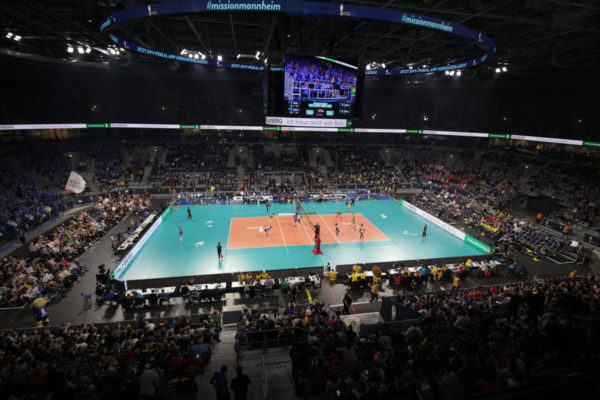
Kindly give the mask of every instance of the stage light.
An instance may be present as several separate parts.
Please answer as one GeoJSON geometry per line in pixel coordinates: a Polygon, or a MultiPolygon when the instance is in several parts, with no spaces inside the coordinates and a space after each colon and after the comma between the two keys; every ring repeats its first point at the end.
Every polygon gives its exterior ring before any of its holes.
{"type": "Polygon", "coordinates": [[[19,41],[23,38],[21,36],[17,35],[15,35],[14,39],[15,41],[19,41]]]}
{"type": "Polygon", "coordinates": [[[496,73],[500,73],[501,71],[501,69],[500,68],[496,68],[495,71],[496,73]]]}
{"type": "Polygon", "coordinates": [[[239,59],[241,55],[241,54],[238,53],[236,57],[236,59],[239,59]]]}
{"type": "Polygon", "coordinates": [[[505,66],[502,67],[502,72],[507,72],[507,67],[505,66]]]}
{"type": "Polygon", "coordinates": [[[452,76],[455,74],[455,70],[454,72],[453,70],[449,72],[449,75],[452,76]]]}
{"type": "Polygon", "coordinates": [[[202,54],[201,55],[201,59],[204,60],[206,59],[206,55],[202,54]]]}
{"type": "Polygon", "coordinates": [[[84,48],[80,46],[77,48],[79,54],[84,54],[84,48]]]}
{"type": "Polygon", "coordinates": [[[445,75],[449,75],[449,71],[447,70],[445,71],[444,72],[445,75]]]}
{"type": "Polygon", "coordinates": [[[193,54],[188,54],[189,59],[190,58],[193,58],[193,54]]]}
{"type": "Polygon", "coordinates": [[[73,53],[74,52],[74,48],[73,47],[69,45],[67,48],[67,52],[69,53],[73,53]]]}
{"type": "Polygon", "coordinates": [[[366,70],[371,70],[371,66],[369,63],[366,67],[366,70]]]}
{"type": "Polygon", "coordinates": [[[460,70],[456,72],[457,77],[458,76],[461,76],[462,74],[460,70]]]}
{"type": "Polygon", "coordinates": [[[258,61],[260,55],[260,51],[257,51],[255,57],[258,61]]]}
{"type": "Polygon", "coordinates": [[[180,53],[181,55],[185,55],[187,53],[187,49],[182,49],[180,53]]]}
{"type": "Polygon", "coordinates": [[[88,47],[85,49],[85,53],[87,54],[91,53],[91,49],[92,48],[88,47]]]}
{"type": "Polygon", "coordinates": [[[421,67],[426,68],[427,68],[427,65],[424,65],[421,67]]]}
{"type": "Polygon", "coordinates": [[[6,35],[6,39],[7,38],[9,39],[13,37],[13,33],[12,32],[8,32],[6,35]]]}
{"type": "Polygon", "coordinates": [[[385,63],[382,63],[381,66],[383,69],[386,69],[386,67],[385,63]]]}
{"type": "Polygon", "coordinates": [[[218,62],[222,61],[222,56],[220,55],[217,56],[217,61],[220,61],[218,62]]]}
{"type": "Polygon", "coordinates": [[[197,54],[195,54],[194,57],[194,59],[199,59],[199,55],[197,54]]]}

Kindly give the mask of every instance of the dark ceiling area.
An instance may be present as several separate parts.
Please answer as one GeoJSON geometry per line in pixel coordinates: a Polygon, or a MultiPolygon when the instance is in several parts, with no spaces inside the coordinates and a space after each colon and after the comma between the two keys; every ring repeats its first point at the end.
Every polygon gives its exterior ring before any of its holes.
{"type": "MultiPolygon", "coordinates": [[[[267,57],[271,63],[280,62],[285,54],[317,55],[352,60],[365,65],[372,62],[385,63],[389,69],[458,62],[481,55],[481,51],[475,44],[454,36],[427,29],[366,20],[359,20],[289,17],[283,14],[214,12],[209,14],[195,14],[147,19],[130,24],[119,31],[121,37],[152,49],[179,54],[183,52],[200,53],[211,58],[222,56],[224,60],[259,64],[267,57]]],[[[552,75],[567,72],[592,72],[600,63],[600,5],[597,1],[525,0],[412,0],[408,1],[390,0],[386,1],[348,1],[344,3],[411,12],[460,24],[481,31],[495,40],[497,47],[496,57],[466,74],[493,74],[496,68],[504,66],[510,75],[552,75]]],[[[63,59],[77,59],[95,62],[106,62],[114,59],[143,60],[146,56],[110,49],[112,42],[98,30],[102,19],[123,9],[155,2],[99,0],[3,0],[0,5],[0,21],[3,30],[1,47],[13,54],[30,54],[63,59]]]]}

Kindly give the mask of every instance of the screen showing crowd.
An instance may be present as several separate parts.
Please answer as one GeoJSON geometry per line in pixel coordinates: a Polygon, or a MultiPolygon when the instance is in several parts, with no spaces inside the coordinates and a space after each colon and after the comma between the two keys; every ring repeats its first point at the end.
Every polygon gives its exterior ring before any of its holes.
{"type": "Polygon", "coordinates": [[[357,70],[348,65],[347,67],[340,64],[312,57],[302,56],[286,56],[284,78],[284,93],[285,111],[287,115],[310,117],[352,117],[356,96],[357,70]]]}

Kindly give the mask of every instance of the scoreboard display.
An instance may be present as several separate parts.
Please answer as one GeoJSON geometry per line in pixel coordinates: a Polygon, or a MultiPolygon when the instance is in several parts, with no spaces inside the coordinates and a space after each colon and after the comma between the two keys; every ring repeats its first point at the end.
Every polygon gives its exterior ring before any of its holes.
{"type": "Polygon", "coordinates": [[[289,55],[285,57],[283,91],[283,114],[287,116],[311,118],[353,118],[356,100],[358,67],[341,61],[323,57],[295,56],[289,55]]]}

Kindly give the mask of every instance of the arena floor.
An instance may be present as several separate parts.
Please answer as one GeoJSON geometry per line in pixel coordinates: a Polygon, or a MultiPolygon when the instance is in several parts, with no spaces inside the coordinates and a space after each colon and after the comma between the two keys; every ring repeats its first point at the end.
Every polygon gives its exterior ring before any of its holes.
{"type": "MultiPolygon", "coordinates": [[[[110,235],[126,231],[131,217],[126,217],[123,221],[108,232],[96,245],[80,256],[80,261],[88,265],[90,270],[79,279],[63,298],[49,306],[51,325],[59,325],[64,321],[74,324],[140,320],[144,318],[167,318],[171,316],[205,314],[213,310],[224,311],[234,311],[246,307],[282,306],[291,301],[289,297],[281,294],[279,289],[269,296],[250,298],[242,298],[239,293],[227,293],[223,301],[215,302],[203,302],[199,304],[186,304],[179,298],[175,298],[167,305],[161,307],[128,311],[119,306],[107,304],[94,296],[91,308],[85,308],[82,294],[94,293],[98,264],[104,264],[112,271],[120,260],[112,253],[110,235]]],[[[369,303],[369,290],[352,291],[346,286],[338,282],[323,281],[321,288],[311,288],[298,294],[297,303],[302,304],[309,302],[311,298],[317,298],[321,301],[333,305],[340,304],[347,289],[352,296],[357,313],[376,313],[379,309],[380,303],[369,303]]],[[[545,279],[565,276],[575,268],[582,274],[590,271],[589,267],[578,267],[572,264],[564,265],[556,265],[550,262],[535,262],[529,257],[516,252],[518,262],[526,266],[531,279],[545,279]]],[[[30,308],[0,311],[0,329],[23,328],[33,327],[35,323],[30,308]]],[[[514,278],[507,277],[504,270],[497,275],[487,278],[466,277],[463,281],[463,288],[483,287],[514,282],[514,278]]],[[[451,289],[451,282],[431,281],[411,292],[416,294],[451,289]]],[[[393,289],[384,284],[380,296],[392,296],[398,293],[397,289],[393,289]]],[[[26,247],[18,250],[17,255],[26,256],[26,247]]]]}
{"type": "Polygon", "coordinates": [[[188,219],[187,207],[172,208],[126,268],[117,277],[124,280],[134,280],[266,270],[274,270],[323,266],[329,262],[334,265],[483,255],[483,251],[463,241],[392,200],[356,201],[350,212],[344,212],[345,202],[307,203],[303,206],[310,215],[295,226],[294,220],[295,204],[273,204],[268,213],[264,205],[208,205],[190,206],[192,220],[188,219]],[[318,223],[321,227],[322,255],[313,255],[314,231],[312,226],[318,223]],[[362,223],[366,229],[363,240],[352,224],[353,213],[359,227],[362,223]],[[224,259],[218,259],[216,248],[220,241],[223,249],[224,259]],[[428,224],[427,237],[423,239],[421,234],[424,224],[428,224]],[[180,242],[179,235],[180,225],[184,233],[180,242]],[[336,234],[336,222],[341,230],[336,234]],[[341,211],[341,217],[337,217],[337,211],[341,211]]]}

